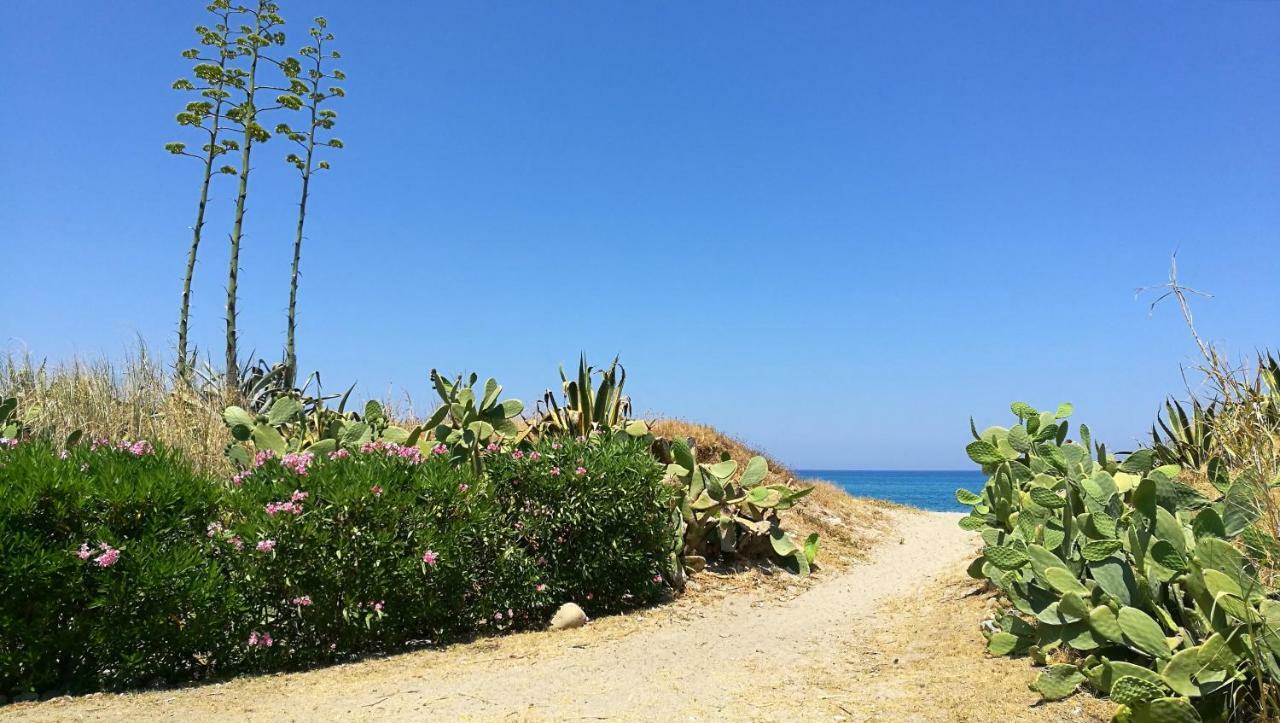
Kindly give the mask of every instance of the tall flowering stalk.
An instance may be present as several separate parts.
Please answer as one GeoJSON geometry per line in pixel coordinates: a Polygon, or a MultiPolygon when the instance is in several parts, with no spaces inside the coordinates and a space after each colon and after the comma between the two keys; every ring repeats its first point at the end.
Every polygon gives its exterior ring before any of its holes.
{"type": "Polygon", "coordinates": [[[223,110],[230,94],[227,90],[227,63],[237,55],[229,43],[230,23],[233,13],[228,0],[216,0],[205,8],[217,19],[212,27],[201,25],[195,28],[203,48],[192,48],[183,52],[183,57],[196,62],[193,68],[194,81],[184,78],[173,83],[173,89],[198,93],[201,99],[188,102],[177,116],[178,125],[197,129],[206,135],[199,154],[189,152],[184,142],[169,142],[164,147],[172,154],[196,159],[203,164],[203,168],[195,220],[184,274],[178,324],[176,372],[180,380],[188,380],[191,366],[188,350],[188,331],[191,288],[205,217],[211,180],[215,173],[235,173],[234,168],[225,165],[215,171],[215,164],[220,155],[236,150],[240,146],[233,140],[220,138],[225,118],[223,110]]]}
{"type": "Polygon", "coordinates": [[[285,44],[285,34],[279,29],[285,22],[278,12],[278,5],[268,0],[259,0],[254,7],[238,6],[237,11],[253,22],[241,26],[235,38],[234,51],[243,64],[231,74],[228,83],[240,91],[240,102],[227,113],[227,118],[242,130],[240,167],[236,170],[239,179],[234,218],[230,239],[230,255],[227,290],[226,321],[226,390],[233,395],[238,388],[237,311],[239,257],[243,235],[252,148],[255,143],[265,143],[271,136],[259,122],[261,114],[280,108],[299,109],[303,105],[299,94],[307,89],[296,77],[300,67],[295,58],[274,59],[265,51],[273,46],[279,47],[285,44]],[[260,65],[265,62],[274,65],[285,75],[288,87],[273,86],[260,83],[260,65]],[[257,94],[264,91],[282,91],[274,107],[259,108],[257,94]]]}
{"type": "Polygon", "coordinates": [[[327,31],[327,19],[318,16],[309,32],[314,43],[300,49],[299,53],[307,64],[304,97],[302,111],[307,118],[305,128],[295,129],[283,122],[277,126],[276,133],[284,136],[299,146],[299,151],[289,153],[285,160],[300,171],[301,187],[291,272],[284,360],[286,370],[285,387],[295,387],[297,373],[296,340],[296,311],[300,261],[310,184],[313,173],[330,169],[328,161],[316,159],[317,146],[339,149],[344,146],[339,139],[331,137],[321,138],[320,133],[331,131],[335,124],[337,112],[320,106],[330,98],[346,96],[344,90],[337,86],[321,87],[325,82],[345,80],[342,70],[333,69],[326,72],[325,60],[338,60],[341,56],[337,51],[324,49],[325,43],[335,40],[333,34],[327,31]]]}

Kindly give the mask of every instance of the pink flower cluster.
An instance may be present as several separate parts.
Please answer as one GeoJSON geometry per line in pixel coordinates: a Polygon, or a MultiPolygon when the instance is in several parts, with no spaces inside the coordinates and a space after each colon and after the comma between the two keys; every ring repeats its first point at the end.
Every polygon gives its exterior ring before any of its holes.
{"type": "Polygon", "coordinates": [[[334,461],[348,458],[350,455],[349,451],[345,449],[339,449],[328,453],[328,459],[334,461]]]}
{"type": "Polygon", "coordinates": [[[415,446],[405,446],[390,442],[376,441],[374,442],[367,442],[361,445],[360,451],[365,454],[381,453],[389,457],[396,457],[408,460],[416,465],[423,462],[421,450],[415,446]]]}
{"type": "Polygon", "coordinates": [[[448,449],[446,445],[441,443],[436,445],[432,448],[432,453],[436,455],[443,455],[448,453],[448,449]]]}
{"type": "MultiPolygon", "coordinates": [[[[106,568],[115,564],[118,560],[120,555],[120,551],[104,542],[100,542],[97,549],[102,552],[92,561],[101,568],[106,568]]],[[[82,560],[88,560],[96,553],[86,544],[82,544],[76,554],[82,560]]]]}
{"type": "Polygon", "coordinates": [[[268,461],[277,457],[277,454],[274,450],[268,449],[256,452],[253,462],[253,467],[256,468],[261,466],[268,461]]]}
{"type": "Polygon", "coordinates": [[[14,438],[0,437],[0,447],[14,448],[19,444],[18,439],[14,438]]]}
{"type": "Polygon", "coordinates": [[[154,449],[150,442],[146,440],[140,440],[131,442],[127,440],[121,440],[113,444],[106,438],[100,438],[93,439],[90,446],[91,451],[95,451],[100,448],[112,448],[132,454],[136,456],[154,455],[154,449]]]}
{"type": "Polygon", "coordinates": [[[256,546],[257,551],[265,554],[273,551],[276,545],[276,541],[269,539],[265,539],[258,542],[256,546]]]}
{"type": "Polygon", "coordinates": [[[303,452],[286,454],[282,459],[282,465],[296,474],[304,477],[307,473],[307,468],[314,458],[314,454],[310,452],[303,452]]]}
{"type": "Polygon", "coordinates": [[[383,490],[379,484],[375,484],[371,486],[370,491],[375,497],[379,497],[383,494],[383,490]]]}
{"type": "Polygon", "coordinates": [[[259,633],[255,631],[249,635],[248,642],[248,647],[269,647],[273,646],[274,642],[271,635],[268,633],[259,633]]]}
{"type": "Polygon", "coordinates": [[[435,566],[437,563],[439,558],[439,554],[429,549],[422,555],[422,561],[429,566],[435,566]]]}
{"type": "Polygon", "coordinates": [[[269,503],[264,507],[267,514],[274,517],[277,513],[285,513],[297,515],[302,514],[303,510],[301,504],[310,494],[300,490],[295,490],[290,500],[282,502],[275,502],[269,503]]]}
{"type": "Polygon", "coordinates": [[[303,595],[294,598],[290,601],[294,605],[304,607],[312,605],[312,601],[309,595],[303,595]]]}

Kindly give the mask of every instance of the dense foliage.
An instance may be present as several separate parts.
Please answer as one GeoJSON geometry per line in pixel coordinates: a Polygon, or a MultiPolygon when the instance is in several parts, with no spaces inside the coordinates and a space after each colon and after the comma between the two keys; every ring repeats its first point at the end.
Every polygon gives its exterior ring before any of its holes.
{"type": "Polygon", "coordinates": [[[1192,721],[1250,717],[1266,704],[1266,685],[1280,677],[1280,608],[1268,574],[1280,552],[1271,533],[1260,525],[1267,484],[1249,474],[1232,477],[1219,459],[1208,463],[1208,482],[1199,490],[1181,481],[1177,465],[1159,466],[1152,450],[1141,450],[1120,461],[1092,441],[1087,427],[1079,427],[1079,442],[1067,440],[1069,404],[1044,414],[1022,403],[1013,405],[1015,425],[976,432],[967,452],[991,476],[979,496],[961,489],[956,498],[973,509],[960,526],[980,531],[986,547],[969,572],[998,586],[1012,606],[989,629],[989,650],[995,654],[1028,654],[1047,667],[1032,685],[1046,699],[1064,698],[1084,683],[1118,702],[1117,721],[1192,721]]]}
{"type": "Polygon", "coordinates": [[[0,691],[6,694],[135,686],[243,671],[285,669],[408,645],[431,643],[478,631],[542,626],[556,605],[572,599],[591,611],[615,610],[652,600],[663,592],[660,575],[669,552],[671,491],[643,439],[601,434],[591,438],[544,441],[521,450],[492,450],[485,475],[450,464],[448,456],[380,441],[322,454],[262,452],[231,481],[198,475],[180,454],[141,443],[83,443],[63,451],[44,441],[5,442],[0,448],[0,665],[0,691]]]}

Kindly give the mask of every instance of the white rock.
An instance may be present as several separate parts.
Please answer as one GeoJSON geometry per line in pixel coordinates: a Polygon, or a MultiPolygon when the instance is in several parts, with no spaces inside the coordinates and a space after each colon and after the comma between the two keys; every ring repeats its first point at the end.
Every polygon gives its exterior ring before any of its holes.
{"type": "Polygon", "coordinates": [[[562,605],[557,611],[551,620],[550,627],[551,630],[563,630],[580,627],[586,624],[589,619],[584,612],[577,604],[570,602],[562,605]]]}

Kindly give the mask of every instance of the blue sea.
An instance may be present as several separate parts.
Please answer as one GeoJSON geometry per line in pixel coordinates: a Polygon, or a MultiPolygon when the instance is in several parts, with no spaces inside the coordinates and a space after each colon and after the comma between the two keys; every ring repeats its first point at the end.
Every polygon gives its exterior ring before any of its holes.
{"type": "Polygon", "coordinates": [[[795,470],[800,478],[820,479],[833,483],[854,496],[877,498],[934,511],[965,511],[970,509],[956,502],[954,494],[956,489],[963,488],[978,493],[987,479],[979,469],[958,471],[795,470]]]}

